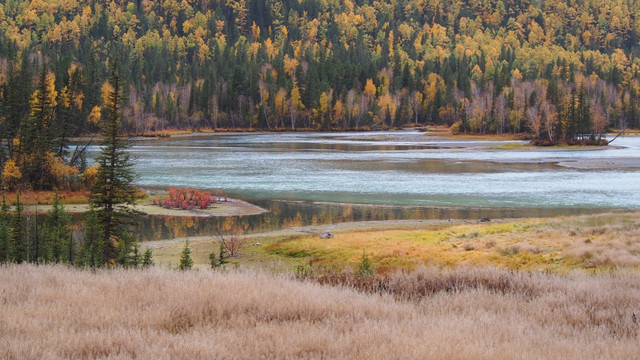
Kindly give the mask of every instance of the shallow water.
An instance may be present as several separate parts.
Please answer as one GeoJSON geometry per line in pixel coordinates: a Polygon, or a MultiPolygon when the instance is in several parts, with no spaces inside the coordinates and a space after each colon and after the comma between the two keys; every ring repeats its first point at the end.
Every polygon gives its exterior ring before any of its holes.
{"type": "MultiPolygon", "coordinates": [[[[134,142],[129,152],[135,157],[135,169],[138,173],[137,185],[148,188],[189,187],[212,190],[220,188],[231,195],[259,204],[269,210],[267,214],[236,218],[247,231],[268,231],[285,227],[360,220],[459,218],[546,216],[597,212],[611,209],[640,207],[640,172],[636,169],[609,170],[603,169],[580,170],[557,166],[556,162],[577,160],[603,162],[619,159],[637,159],[640,152],[640,137],[618,138],[612,147],[594,150],[547,149],[511,150],[491,149],[506,143],[498,141],[473,141],[425,137],[418,132],[387,132],[383,133],[356,133],[306,134],[294,133],[199,136],[134,142]]],[[[213,233],[225,219],[194,219],[187,224],[179,218],[162,217],[144,221],[148,238],[162,238],[213,233]]],[[[94,154],[99,148],[92,146],[91,150],[94,154]]]]}
{"type": "Polygon", "coordinates": [[[206,189],[220,188],[233,195],[248,198],[276,199],[428,206],[517,207],[597,207],[634,208],[640,206],[640,192],[635,191],[640,181],[640,173],[636,170],[578,170],[557,166],[553,162],[571,160],[597,160],[639,157],[640,138],[632,137],[615,140],[621,148],[597,150],[530,150],[518,151],[489,149],[495,142],[449,140],[415,136],[420,141],[370,141],[367,134],[263,134],[259,135],[215,136],[139,142],[130,149],[136,158],[136,171],[141,175],[137,182],[140,186],[155,187],[179,186],[206,189]]]}

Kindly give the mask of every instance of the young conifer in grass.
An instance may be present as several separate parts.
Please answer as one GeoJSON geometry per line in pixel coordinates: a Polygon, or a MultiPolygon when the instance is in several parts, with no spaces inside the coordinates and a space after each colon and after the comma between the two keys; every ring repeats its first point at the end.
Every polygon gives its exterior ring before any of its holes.
{"type": "Polygon", "coordinates": [[[357,271],[357,274],[363,277],[368,277],[373,275],[374,271],[373,267],[369,258],[363,250],[363,253],[360,260],[357,271]]]}
{"type": "Polygon", "coordinates": [[[152,249],[148,248],[147,248],[144,253],[142,262],[142,266],[145,267],[153,266],[154,264],[152,258],[152,249]]]}
{"type": "Polygon", "coordinates": [[[80,260],[82,265],[89,267],[100,267],[105,263],[104,258],[104,239],[102,229],[98,223],[97,214],[92,207],[87,214],[84,221],[84,237],[80,260]]]}
{"type": "Polygon", "coordinates": [[[185,246],[181,254],[180,262],[179,267],[180,270],[189,270],[191,269],[193,265],[193,261],[190,256],[191,252],[190,248],[189,247],[189,241],[185,241],[185,246]]]}
{"type": "Polygon", "coordinates": [[[22,214],[24,208],[20,200],[20,192],[18,191],[16,195],[16,201],[15,212],[11,220],[11,229],[10,233],[11,239],[11,247],[12,251],[10,256],[12,261],[17,263],[21,263],[28,260],[28,249],[23,229],[22,214]]]}
{"type": "Polygon", "coordinates": [[[71,222],[71,217],[65,209],[56,193],[54,197],[53,206],[51,210],[47,213],[45,223],[45,252],[44,257],[46,262],[71,262],[73,257],[73,249],[70,244],[71,236],[71,231],[69,227],[71,222]]]}

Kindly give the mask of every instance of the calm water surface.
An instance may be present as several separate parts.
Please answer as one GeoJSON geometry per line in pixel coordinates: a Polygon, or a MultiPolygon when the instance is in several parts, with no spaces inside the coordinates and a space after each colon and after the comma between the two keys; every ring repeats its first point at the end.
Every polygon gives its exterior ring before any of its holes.
{"type": "MultiPolygon", "coordinates": [[[[492,148],[501,142],[467,141],[425,137],[417,132],[388,132],[384,133],[278,134],[218,135],[134,142],[130,151],[136,159],[137,185],[150,188],[189,187],[214,190],[219,188],[232,195],[258,204],[270,210],[269,214],[251,217],[251,230],[269,230],[294,225],[361,220],[538,216],[594,212],[615,208],[640,208],[640,172],[636,169],[609,170],[602,168],[582,170],[558,166],[558,162],[584,161],[599,162],[623,159],[637,159],[640,154],[640,137],[618,138],[615,143],[616,148],[581,151],[562,149],[502,150],[492,148]]],[[[196,219],[192,235],[207,232],[209,228],[219,226],[220,219],[196,219]]],[[[164,237],[176,235],[167,230],[164,237]]]]}

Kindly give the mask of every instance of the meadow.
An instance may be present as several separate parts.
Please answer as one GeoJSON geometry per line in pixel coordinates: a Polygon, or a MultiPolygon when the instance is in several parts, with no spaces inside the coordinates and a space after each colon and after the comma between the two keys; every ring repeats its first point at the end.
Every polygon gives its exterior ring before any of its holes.
{"type": "Polygon", "coordinates": [[[157,266],[142,270],[119,269],[90,271],[60,266],[2,265],[0,274],[0,359],[152,358],[157,359],[317,359],[324,358],[347,359],[496,359],[627,359],[638,358],[639,342],[637,315],[640,311],[640,275],[635,271],[618,270],[593,276],[574,271],[564,275],[535,272],[520,272],[484,267],[449,269],[421,268],[409,273],[398,272],[388,277],[388,288],[362,292],[348,284],[331,286],[257,270],[197,271],[177,271],[157,266]]]}
{"type": "MultiPolygon", "coordinates": [[[[565,273],[576,269],[592,274],[627,268],[637,270],[640,265],[640,214],[636,211],[577,216],[531,219],[494,220],[490,222],[464,221],[407,222],[367,223],[339,228],[335,225],[317,226],[315,234],[289,232],[252,235],[238,257],[230,260],[240,266],[269,267],[277,266],[282,270],[291,272],[303,267],[304,271],[321,272],[341,272],[346,269],[355,270],[364,254],[368,256],[377,273],[384,274],[398,270],[409,270],[426,265],[440,267],[473,266],[491,266],[509,270],[565,273]],[[331,229],[335,236],[331,239],[320,239],[318,235],[323,229],[331,229]]],[[[158,262],[164,265],[177,264],[185,241],[177,240],[143,243],[152,248],[158,262]]],[[[208,253],[218,251],[218,239],[214,237],[202,237],[191,241],[190,245],[196,267],[207,268],[209,263],[208,253]]]]}
{"type": "Polygon", "coordinates": [[[0,359],[127,359],[134,358],[175,359],[427,359],[631,359],[639,357],[640,275],[640,213],[628,211],[594,215],[481,222],[474,221],[380,222],[333,225],[334,239],[320,239],[317,234],[292,234],[293,230],[251,235],[243,249],[224,266],[210,270],[208,254],[220,248],[216,237],[193,239],[190,245],[196,270],[176,271],[184,241],[172,240],[142,243],[154,249],[156,265],[145,269],[80,269],[62,265],[0,264],[0,359]],[[365,256],[372,272],[361,272],[365,256]]]}

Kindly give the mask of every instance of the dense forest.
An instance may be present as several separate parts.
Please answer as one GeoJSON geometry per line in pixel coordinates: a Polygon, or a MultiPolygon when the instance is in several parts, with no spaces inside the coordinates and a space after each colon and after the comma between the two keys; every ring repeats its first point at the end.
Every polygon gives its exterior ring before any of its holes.
{"type": "Polygon", "coordinates": [[[248,128],[277,129],[387,128],[416,123],[452,125],[454,131],[485,133],[529,132],[533,137],[550,141],[599,136],[608,128],[640,127],[640,2],[636,0],[575,1],[571,0],[454,0],[446,3],[438,0],[164,0],[106,1],[84,0],[8,0],[0,4],[0,135],[7,145],[4,156],[12,156],[15,143],[40,145],[32,134],[44,125],[51,154],[63,156],[67,138],[94,131],[101,117],[109,63],[118,59],[125,82],[125,129],[134,133],[161,131],[171,128],[248,128]],[[46,112],[43,122],[34,121],[38,112],[46,112]]]}

